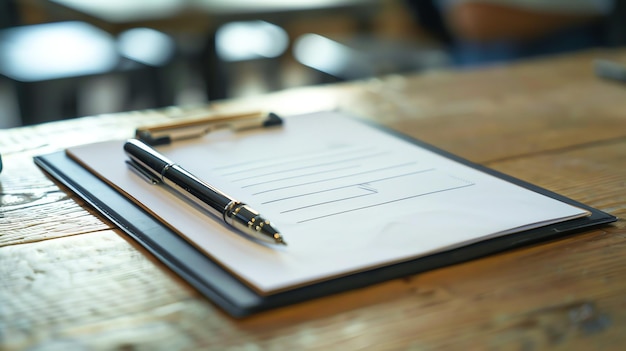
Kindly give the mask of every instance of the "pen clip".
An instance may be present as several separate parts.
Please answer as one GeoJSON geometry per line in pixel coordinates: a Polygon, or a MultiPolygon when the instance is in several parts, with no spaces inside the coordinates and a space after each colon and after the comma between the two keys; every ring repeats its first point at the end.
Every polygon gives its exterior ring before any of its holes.
{"type": "Polygon", "coordinates": [[[271,113],[254,112],[243,114],[233,115],[211,116],[206,118],[194,119],[188,119],[162,124],[137,128],[136,133],[136,138],[152,146],[168,144],[176,140],[186,139],[200,137],[213,131],[220,129],[229,129],[236,131],[253,128],[262,128],[282,125],[283,121],[278,115],[271,113]]]}
{"type": "Polygon", "coordinates": [[[127,160],[125,161],[132,171],[146,181],[154,185],[161,183],[161,180],[155,177],[141,165],[131,160],[127,160]]]}

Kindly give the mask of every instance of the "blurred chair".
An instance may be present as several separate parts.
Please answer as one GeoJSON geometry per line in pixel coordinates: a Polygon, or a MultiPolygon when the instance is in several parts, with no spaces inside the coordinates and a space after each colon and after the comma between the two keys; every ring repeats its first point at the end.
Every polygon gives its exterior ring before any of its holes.
{"type": "Polygon", "coordinates": [[[10,28],[16,26],[20,24],[19,10],[17,4],[14,0],[0,0],[0,29],[10,28]]]}
{"type": "Polygon", "coordinates": [[[231,22],[224,25],[219,28],[216,35],[216,44],[219,57],[223,60],[229,62],[234,62],[248,60],[253,60],[279,57],[286,51],[289,41],[287,33],[279,26],[263,21],[256,21],[231,22]]]}
{"type": "Polygon", "coordinates": [[[612,47],[621,47],[626,46],[626,1],[620,0],[615,0],[613,6],[613,8],[606,21],[606,28],[607,44],[612,47]]]}
{"type": "Polygon", "coordinates": [[[105,74],[116,70],[120,63],[114,39],[107,34],[85,23],[79,22],[61,22],[55,23],[19,26],[0,31],[0,75],[11,81],[16,93],[22,124],[30,124],[77,116],[77,98],[81,78],[105,74]]]}
{"type": "MultiPolygon", "coordinates": [[[[10,82],[15,94],[22,124],[26,125],[75,117],[79,115],[79,99],[82,93],[89,88],[95,79],[106,76],[119,75],[122,81],[129,86],[129,93],[140,92],[149,94],[151,98],[150,107],[159,107],[173,104],[172,94],[165,94],[161,87],[169,85],[157,77],[161,72],[155,69],[162,66],[172,57],[173,47],[164,45],[162,40],[154,41],[154,33],[140,33],[130,32],[120,37],[119,42],[113,36],[87,23],[74,21],[12,26],[5,24],[6,29],[0,30],[0,76],[10,82]],[[169,54],[161,54],[149,53],[150,46],[169,51],[169,54]],[[157,56],[162,57],[161,61],[156,60],[157,56]]],[[[105,112],[117,112],[125,109],[123,105],[105,112]]],[[[14,2],[8,0],[4,5],[14,2]]],[[[15,17],[7,16],[9,20],[15,17]]]]}
{"type": "Polygon", "coordinates": [[[233,21],[220,26],[203,46],[202,53],[197,61],[197,66],[206,86],[208,100],[220,99],[230,97],[232,88],[232,83],[237,80],[240,68],[248,64],[254,64],[262,74],[265,88],[272,90],[280,88],[280,58],[286,52],[289,45],[289,39],[285,30],[274,24],[259,20],[252,20],[248,21],[233,21]]]}
{"type": "Polygon", "coordinates": [[[126,105],[131,106],[139,100],[147,101],[143,107],[163,107],[175,104],[178,88],[172,67],[177,55],[177,45],[170,36],[162,32],[149,28],[131,28],[117,35],[117,48],[122,57],[132,62],[126,72],[129,89],[126,105]]]}
{"type": "Polygon", "coordinates": [[[626,0],[601,0],[561,1],[486,1],[403,0],[419,28],[424,29],[447,46],[454,64],[461,66],[473,66],[506,62],[533,57],[565,53],[601,46],[623,44],[626,40],[624,32],[626,0]]]}
{"type": "Polygon", "coordinates": [[[363,36],[359,36],[343,40],[335,40],[316,34],[311,33],[300,36],[294,43],[294,56],[298,62],[321,73],[320,82],[328,82],[361,79],[395,73],[417,72],[423,70],[447,65],[449,60],[445,51],[435,46],[422,45],[406,40],[387,40],[363,36]]]}

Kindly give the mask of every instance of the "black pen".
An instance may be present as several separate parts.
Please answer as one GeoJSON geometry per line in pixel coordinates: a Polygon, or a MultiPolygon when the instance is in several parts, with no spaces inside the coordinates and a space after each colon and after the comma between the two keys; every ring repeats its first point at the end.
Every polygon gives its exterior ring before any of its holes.
{"type": "Polygon", "coordinates": [[[130,139],[124,144],[124,149],[130,159],[129,164],[142,174],[150,178],[153,184],[162,183],[176,191],[192,202],[209,212],[221,218],[229,225],[243,233],[255,239],[274,244],[286,244],[278,230],[271,225],[271,223],[247,205],[236,200],[207,183],[199,179],[178,165],[174,163],[145,143],[136,139],[130,139]]]}

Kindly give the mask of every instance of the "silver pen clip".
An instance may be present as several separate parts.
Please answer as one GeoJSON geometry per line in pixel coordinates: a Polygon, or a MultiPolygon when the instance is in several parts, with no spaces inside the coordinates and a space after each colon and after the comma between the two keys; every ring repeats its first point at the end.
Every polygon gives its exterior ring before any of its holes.
{"type": "Polygon", "coordinates": [[[162,183],[161,182],[161,180],[155,177],[141,165],[131,160],[127,160],[125,161],[130,168],[134,173],[138,175],[146,181],[154,185],[162,183]]]}

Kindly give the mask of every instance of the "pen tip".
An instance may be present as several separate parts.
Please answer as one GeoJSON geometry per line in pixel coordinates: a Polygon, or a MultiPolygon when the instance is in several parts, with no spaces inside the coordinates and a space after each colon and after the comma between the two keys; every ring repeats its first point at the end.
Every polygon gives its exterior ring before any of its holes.
{"type": "Polygon", "coordinates": [[[284,240],[282,236],[278,233],[274,234],[275,243],[277,244],[281,244],[287,246],[287,244],[284,240]]]}

